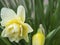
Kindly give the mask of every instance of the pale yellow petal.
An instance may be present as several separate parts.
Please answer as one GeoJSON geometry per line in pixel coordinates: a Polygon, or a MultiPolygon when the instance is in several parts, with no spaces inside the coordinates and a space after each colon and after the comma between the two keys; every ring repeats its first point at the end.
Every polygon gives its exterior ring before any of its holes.
{"type": "Polygon", "coordinates": [[[34,32],[33,31],[33,30],[31,26],[29,24],[25,23],[28,29],[28,33],[34,32]]]}
{"type": "Polygon", "coordinates": [[[25,41],[28,42],[29,42],[29,38],[27,34],[24,38],[25,41]]]}
{"type": "Polygon", "coordinates": [[[21,25],[20,26],[20,36],[23,36],[23,29],[21,25]]]}
{"type": "Polygon", "coordinates": [[[22,38],[23,37],[18,37],[18,33],[15,34],[10,36],[9,35],[9,39],[12,43],[14,40],[17,44],[22,38]]]}
{"type": "Polygon", "coordinates": [[[6,29],[8,29],[8,27],[4,29],[1,34],[2,37],[8,37],[10,33],[11,34],[12,33],[8,31],[11,31],[6,29]]]}
{"type": "Polygon", "coordinates": [[[20,17],[22,22],[26,21],[25,20],[25,9],[21,4],[17,9],[17,15],[20,17]]]}
{"type": "Polygon", "coordinates": [[[1,11],[1,16],[2,20],[1,25],[4,26],[5,26],[5,23],[10,20],[13,19],[14,19],[15,15],[16,16],[15,12],[11,9],[7,8],[2,8],[1,11]]]}

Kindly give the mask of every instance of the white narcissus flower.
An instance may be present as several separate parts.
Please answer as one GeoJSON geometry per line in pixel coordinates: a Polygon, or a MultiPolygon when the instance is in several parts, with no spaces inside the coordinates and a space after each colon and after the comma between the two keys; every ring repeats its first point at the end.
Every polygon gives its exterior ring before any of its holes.
{"type": "Polygon", "coordinates": [[[4,37],[8,37],[11,42],[15,41],[16,42],[17,42],[18,44],[19,40],[23,39],[26,40],[27,43],[29,41],[28,37],[28,33],[31,33],[33,30],[29,24],[23,22],[25,22],[25,10],[23,6],[21,4],[17,9],[17,15],[12,9],[6,8],[2,8],[1,11],[1,19],[2,17],[1,25],[6,27],[4,29],[2,32],[1,36],[4,37]]]}

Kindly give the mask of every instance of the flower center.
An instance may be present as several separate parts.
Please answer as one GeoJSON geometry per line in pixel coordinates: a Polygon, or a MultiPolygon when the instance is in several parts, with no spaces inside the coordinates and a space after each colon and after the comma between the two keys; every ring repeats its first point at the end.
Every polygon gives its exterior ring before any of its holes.
{"type": "Polygon", "coordinates": [[[21,19],[11,19],[13,20],[9,20],[6,24],[5,27],[7,28],[6,33],[8,33],[10,36],[11,34],[14,35],[16,33],[18,33],[19,37],[21,35],[22,37],[22,29],[23,31],[22,27],[22,23],[24,23],[19,20],[21,19]]]}
{"type": "Polygon", "coordinates": [[[25,33],[29,30],[26,29],[28,29],[26,25],[18,19],[13,19],[9,21],[8,21],[5,26],[6,28],[7,26],[7,30],[6,30],[8,34],[9,35],[13,35],[14,37],[15,33],[20,37],[24,36],[22,35],[27,35],[27,33],[25,33]]]}

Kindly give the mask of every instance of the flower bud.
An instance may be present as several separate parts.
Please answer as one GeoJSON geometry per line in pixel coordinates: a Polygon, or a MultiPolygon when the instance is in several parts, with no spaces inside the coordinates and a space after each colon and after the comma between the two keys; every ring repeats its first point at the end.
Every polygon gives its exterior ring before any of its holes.
{"type": "Polygon", "coordinates": [[[33,34],[32,41],[32,45],[44,45],[45,40],[45,36],[43,32],[43,28],[41,24],[40,23],[40,28],[39,28],[37,33],[34,35],[33,34]]]}

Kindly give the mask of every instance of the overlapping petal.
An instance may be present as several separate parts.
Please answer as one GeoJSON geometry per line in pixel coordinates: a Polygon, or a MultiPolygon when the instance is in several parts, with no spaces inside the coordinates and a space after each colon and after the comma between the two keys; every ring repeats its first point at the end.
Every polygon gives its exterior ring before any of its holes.
{"type": "Polygon", "coordinates": [[[2,8],[1,11],[1,19],[2,17],[1,25],[4,26],[5,26],[5,22],[6,23],[10,20],[15,18],[16,14],[12,9],[6,8],[2,8]]]}
{"type": "Polygon", "coordinates": [[[21,19],[22,22],[26,21],[25,20],[25,9],[22,5],[18,7],[17,10],[17,14],[21,19]]]}

